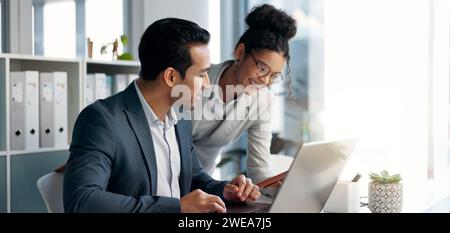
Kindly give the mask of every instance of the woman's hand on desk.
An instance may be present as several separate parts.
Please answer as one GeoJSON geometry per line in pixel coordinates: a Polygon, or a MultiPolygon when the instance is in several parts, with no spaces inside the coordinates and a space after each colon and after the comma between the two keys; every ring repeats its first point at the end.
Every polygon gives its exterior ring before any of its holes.
{"type": "Polygon", "coordinates": [[[226,200],[235,202],[256,201],[261,195],[260,191],[258,186],[252,183],[251,179],[247,178],[243,175],[240,175],[235,178],[228,184],[224,187],[224,190],[223,195],[226,200]]]}

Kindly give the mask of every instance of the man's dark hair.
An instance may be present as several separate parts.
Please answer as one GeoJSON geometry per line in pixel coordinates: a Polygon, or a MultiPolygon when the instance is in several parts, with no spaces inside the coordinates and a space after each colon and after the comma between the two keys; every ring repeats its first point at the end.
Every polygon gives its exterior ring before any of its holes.
{"type": "Polygon", "coordinates": [[[139,57],[141,65],[141,70],[140,74],[144,80],[155,80],[161,71],[165,70],[166,68],[171,67],[180,72],[181,77],[184,77],[186,71],[192,64],[192,62],[189,50],[190,46],[194,44],[208,44],[210,39],[210,33],[193,22],[175,18],[166,18],[156,21],[147,28],[141,38],[139,46],[139,57]]]}
{"type": "Polygon", "coordinates": [[[253,8],[247,16],[245,20],[249,27],[239,40],[236,47],[242,42],[245,46],[245,52],[247,56],[251,51],[256,51],[262,49],[266,49],[280,53],[283,53],[284,57],[289,61],[290,57],[288,40],[295,36],[297,28],[295,19],[287,15],[284,11],[277,9],[273,6],[268,4],[264,4],[253,8]]]}

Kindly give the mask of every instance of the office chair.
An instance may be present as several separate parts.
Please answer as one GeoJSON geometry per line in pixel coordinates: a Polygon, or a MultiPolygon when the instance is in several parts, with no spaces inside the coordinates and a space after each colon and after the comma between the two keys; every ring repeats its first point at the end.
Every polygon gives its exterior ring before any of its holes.
{"type": "Polygon", "coordinates": [[[40,177],[37,181],[37,186],[40,193],[44,201],[46,206],[49,213],[64,213],[63,198],[63,181],[64,173],[58,172],[53,172],[40,177]]]}

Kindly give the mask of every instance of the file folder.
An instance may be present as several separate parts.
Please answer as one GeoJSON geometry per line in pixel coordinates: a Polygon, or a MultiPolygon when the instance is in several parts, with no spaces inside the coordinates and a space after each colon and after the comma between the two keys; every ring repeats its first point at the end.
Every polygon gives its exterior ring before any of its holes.
{"type": "Polygon", "coordinates": [[[128,75],[124,74],[116,74],[113,81],[113,94],[115,94],[124,90],[125,90],[128,85],[129,81],[128,80],[128,75]]]}
{"type": "Polygon", "coordinates": [[[128,81],[130,85],[132,82],[138,78],[139,78],[139,75],[135,74],[129,74],[128,77],[128,81]]]}
{"type": "Polygon", "coordinates": [[[36,71],[26,71],[22,72],[10,72],[11,97],[10,101],[11,117],[11,128],[10,132],[11,144],[11,150],[30,150],[39,148],[39,73],[36,71]]]}
{"type": "Polygon", "coordinates": [[[40,129],[40,147],[65,147],[68,145],[67,136],[68,129],[67,128],[67,110],[67,72],[54,72],[50,73],[41,73],[40,76],[40,129]]]}
{"type": "Polygon", "coordinates": [[[108,75],[106,75],[105,80],[105,98],[106,98],[112,95],[112,76],[108,75]]]}
{"type": "Polygon", "coordinates": [[[94,78],[95,78],[93,74],[87,74],[85,77],[84,84],[85,88],[84,89],[84,106],[87,106],[91,104],[95,101],[95,82],[94,78]]]}
{"type": "Polygon", "coordinates": [[[103,99],[107,97],[106,88],[106,75],[102,73],[95,73],[94,76],[94,101],[98,99],[103,99]]]}

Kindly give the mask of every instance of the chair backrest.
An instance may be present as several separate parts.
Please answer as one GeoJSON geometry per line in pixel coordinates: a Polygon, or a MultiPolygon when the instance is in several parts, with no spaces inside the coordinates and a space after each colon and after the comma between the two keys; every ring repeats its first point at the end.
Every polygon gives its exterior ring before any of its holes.
{"type": "Polygon", "coordinates": [[[46,206],[49,213],[64,213],[63,198],[63,183],[64,173],[53,172],[40,177],[37,181],[37,186],[40,193],[44,201],[46,206]]]}

